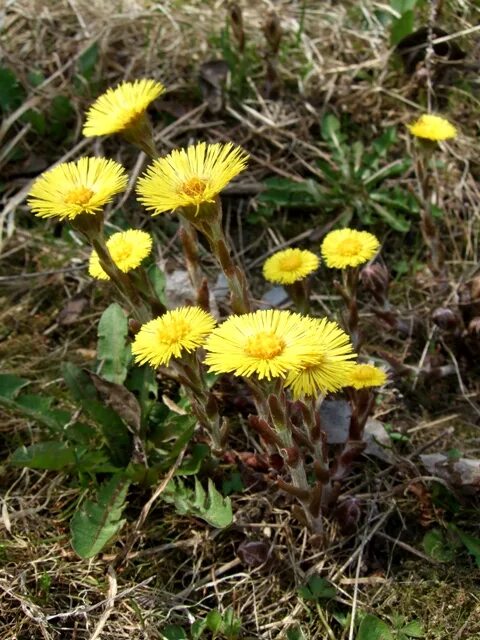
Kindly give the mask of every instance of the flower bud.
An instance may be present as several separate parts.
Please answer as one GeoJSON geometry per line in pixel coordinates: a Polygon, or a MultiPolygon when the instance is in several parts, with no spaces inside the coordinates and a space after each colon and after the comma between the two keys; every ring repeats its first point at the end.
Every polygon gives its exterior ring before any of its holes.
{"type": "Polygon", "coordinates": [[[471,320],[468,326],[468,332],[473,335],[479,336],[480,334],[480,317],[478,316],[471,320]]]}
{"type": "Polygon", "coordinates": [[[441,330],[450,332],[458,328],[460,320],[456,313],[451,310],[451,309],[443,307],[439,307],[433,311],[432,316],[432,320],[441,330]]]}
{"type": "Polygon", "coordinates": [[[279,19],[276,13],[273,10],[269,15],[263,27],[263,31],[271,52],[274,54],[278,53],[279,48],[282,37],[282,30],[279,19]]]}
{"type": "Polygon", "coordinates": [[[389,276],[387,268],[383,265],[379,263],[375,263],[370,265],[366,265],[360,272],[360,279],[364,287],[370,292],[371,292],[375,299],[378,303],[382,303],[386,300],[389,283],[389,276]]]}

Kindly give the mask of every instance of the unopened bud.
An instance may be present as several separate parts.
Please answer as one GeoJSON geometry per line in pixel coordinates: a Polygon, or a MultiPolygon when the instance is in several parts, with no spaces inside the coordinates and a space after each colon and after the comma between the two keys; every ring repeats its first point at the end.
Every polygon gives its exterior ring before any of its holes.
{"type": "Polygon", "coordinates": [[[480,276],[477,276],[471,281],[470,286],[471,296],[472,300],[476,301],[476,300],[480,299],[480,276]]]}
{"type": "Polygon", "coordinates": [[[208,418],[212,420],[218,417],[218,405],[215,396],[211,393],[210,392],[207,402],[205,406],[205,410],[208,417],[208,418]]]}
{"type": "Polygon", "coordinates": [[[453,331],[458,327],[459,323],[459,317],[452,310],[448,308],[441,307],[434,310],[432,314],[432,320],[438,327],[444,331],[453,331]]]}
{"type": "Polygon", "coordinates": [[[369,292],[371,292],[377,302],[382,303],[385,301],[387,294],[389,283],[389,276],[387,268],[383,265],[379,263],[375,263],[370,265],[366,265],[360,272],[360,278],[363,285],[369,292]]]}
{"type": "Polygon", "coordinates": [[[282,37],[282,31],[280,21],[276,13],[271,11],[263,27],[263,31],[268,44],[272,53],[277,55],[282,37]]]}
{"type": "Polygon", "coordinates": [[[468,332],[471,334],[476,335],[480,335],[480,317],[477,316],[471,320],[468,326],[468,332]]]}
{"type": "Polygon", "coordinates": [[[243,24],[243,16],[241,7],[236,3],[230,4],[229,12],[233,35],[237,43],[238,49],[243,52],[245,45],[245,34],[243,24]]]}
{"type": "Polygon", "coordinates": [[[142,325],[139,321],[133,318],[130,318],[128,322],[129,331],[132,336],[136,335],[139,331],[142,325]]]}
{"type": "Polygon", "coordinates": [[[270,394],[267,400],[269,408],[273,423],[276,427],[285,428],[286,418],[284,408],[279,398],[275,394],[270,394]]]}
{"type": "Polygon", "coordinates": [[[196,302],[199,307],[209,314],[210,311],[210,303],[208,282],[206,278],[203,278],[201,283],[197,290],[196,302]]]}

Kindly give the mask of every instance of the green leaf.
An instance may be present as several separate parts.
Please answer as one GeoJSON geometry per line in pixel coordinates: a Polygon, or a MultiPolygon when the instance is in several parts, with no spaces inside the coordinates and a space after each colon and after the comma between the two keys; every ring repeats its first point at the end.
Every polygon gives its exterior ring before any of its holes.
{"type": "Polygon", "coordinates": [[[72,547],[81,558],[91,558],[100,552],[112,539],[119,531],[125,522],[121,518],[125,505],[125,501],[129,485],[123,474],[116,474],[99,488],[97,495],[97,501],[86,500],[83,504],[75,513],[71,521],[72,547]]]}
{"type": "Polygon", "coordinates": [[[13,466],[20,467],[26,467],[34,469],[51,470],[59,470],[69,466],[73,466],[76,461],[76,456],[74,448],[64,443],[56,441],[47,441],[35,444],[28,447],[23,446],[16,449],[9,461],[13,466]]]}
{"type": "Polygon", "coordinates": [[[424,638],[425,634],[422,625],[417,621],[413,621],[402,627],[401,632],[404,635],[410,638],[424,638]]]}
{"type": "Polygon", "coordinates": [[[78,71],[86,80],[90,80],[92,76],[98,61],[99,57],[99,47],[97,42],[95,42],[78,58],[77,65],[78,71]]]}
{"type": "Polygon", "coordinates": [[[59,141],[65,139],[69,132],[69,125],[75,115],[74,109],[68,97],[62,95],[58,95],[53,98],[50,108],[48,120],[49,122],[49,133],[55,141],[59,141]]]}
{"type": "Polygon", "coordinates": [[[18,81],[14,73],[9,69],[5,67],[0,67],[0,110],[5,111],[12,111],[18,107],[23,101],[25,93],[22,87],[18,81]]]}
{"type": "Polygon", "coordinates": [[[207,615],[205,620],[207,629],[213,633],[218,633],[221,629],[223,624],[223,620],[222,616],[220,612],[216,610],[211,610],[207,615]]]}
{"type": "Polygon", "coordinates": [[[131,392],[135,394],[140,404],[142,413],[142,420],[146,421],[157,400],[158,388],[156,380],[155,370],[149,365],[137,366],[130,369],[125,385],[131,392]]]}
{"type": "Polygon", "coordinates": [[[43,136],[46,131],[46,123],[45,116],[39,111],[35,109],[31,109],[22,114],[21,121],[31,124],[32,128],[38,135],[43,136]]]}
{"type": "Polygon", "coordinates": [[[456,533],[467,550],[469,554],[473,556],[478,567],[480,568],[480,539],[470,535],[463,531],[454,524],[449,524],[448,529],[456,533]]]}
{"type": "Polygon", "coordinates": [[[67,411],[50,408],[55,399],[51,397],[31,394],[25,394],[17,395],[20,388],[28,383],[14,376],[5,376],[0,383],[3,388],[4,393],[0,392],[0,405],[12,411],[21,413],[22,415],[39,423],[56,432],[63,430],[64,425],[70,420],[70,413],[67,411]]]}
{"type": "Polygon", "coordinates": [[[388,625],[377,617],[368,613],[362,620],[357,633],[356,640],[394,640],[394,637],[388,625]]]}
{"type": "Polygon", "coordinates": [[[428,555],[438,562],[449,562],[453,560],[455,556],[455,552],[448,543],[443,533],[440,529],[433,529],[425,533],[422,542],[423,548],[426,554],[428,555]]]}
{"type": "Polygon", "coordinates": [[[97,392],[89,376],[83,371],[71,363],[62,363],[62,372],[65,382],[75,400],[79,403],[84,411],[100,428],[112,455],[112,462],[119,467],[126,467],[131,457],[132,445],[132,437],[123,421],[115,411],[99,402],[97,392]]]}
{"type": "Polygon", "coordinates": [[[40,71],[34,70],[32,70],[28,72],[27,77],[28,81],[31,86],[35,88],[42,84],[45,80],[45,78],[44,74],[40,71]]]}
{"type": "Polygon", "coordinates": [[[224,611],[222,618],[223,620],[221,631],[226,638],[230,640],[234,640],[239,637],[239,635],[241,628],[241,619],[235,615],[234,610],[230,607],[224,611]]]}
{"type": "Polygon", "coordinates": [[[164,628],[161,632],[163,640],[188,640],[186,633],[183,628],[177,625],[169,625],[164,628]]]}
{"type": "Polygon", "coordinates": [[[214,527],[219,528],[224,528],[230,525],[233,520],[232,508],[230,498],[224,498],[216,489],[211,479],[208,480],[208,489],[206,493],[199,480],[195,477],[195,488],[193,490],[186,486],[180,478],[174,478],[168,484],[165,490],[162,494],[162,498],[167,502],[174,505],[177,512],[181,515],[188,514],[202,519],[214,527]]]}
{"type": "Polygon", "coordinates": [[[287,630],[286,636],[287,640],[307,640],[305,635],[300,627],[295,627],[287,630]]]}
{"type": "Polygon", "coordinates": [[[166,305],[166,275],[157,265],[153,264],[147,270],[148,277],[153,287],[155,293],[158,299],[162,304],[166,305]]]}
{"type": "Polygon", "coordinates": [[[319,185],[313,180],[309,179],[299,182],[283,178],[267,178],[264,182],[266,189],[256,197],[259,204],[272,204],[278,207],[289,207],[293,208],[310,207],[318,205],[322,200],[322,196],[319,190],[319,185]]]}
{"type": "Polygon", "coordinates": [[[29,381],[12,374],[0,374],[0,396],[3,396],[4,398],[13,399],[17,396],[21,388],[29,384],[29,381]]]}
{"type": "Polygon", "coordinates": [[[298,590],[299,595],[305,600],[316,601],[323,599],[330,599],[336,596],[336,589],[329,581],[317,575],[312,575],[305,586],[301,586],[298,590]]]}
{"type": "Polygon", "coordinates": [[[201,620],[197,620],[191,625],[190,630],[191,639],[194,640],[200,640],[204,631],[206,627],[206,622],[207,621],[199,619],[201,620]]]}
{"type": "Polygon", "coordinates": [[[391,45],[396,45],[404,38],[413,32],[414,28],[414,12],[410,10],[402,13],[401,17],[392,22],[390,34],[390,39],[391,45]]]}
{"type": "Polygon", "coordinates": [[[130,351],[130,347],[127,343],[128,329],[128,320],[126,315],[122,308],[117,303],[113,303],[104,311],[98,325],[98,338],[97,349],[98,359],[104,362],[101,371],[101,376],[110,382],[121,384],[126,380],[128,364],[131,356],[130,351]]]}
{"type": "Polygon", "coordinates": [[[398,12],[400,14],[413,10],[417,4],[417,0],[391,0],[391,8],[398,12]]]}
{"type": "Polygon", "coordinates": [[[396,213],[389,209],[374,201],[372,196],[372,205],[377,214],[383,219],[395,230],[403,233],[407,232],[410,228],[410,222],[406,220],[401,215],[396,213]]]}
{"type": "Polygon", "coordinates": [[[192,446],[192,450],[190,456],[184,460],[175,475],[185,476],[194,475],[198,473],[201,467],[203,461],[208,455],[210,451],[210,447],[208,445],[201,443],[197,443],[192,446]]]}
{"type": "Polygon", "coordinates": [[[332,114],[326,114],[322,120],[321,125],[321,133],[324,140],[329,141],[338,141],[341,131],[341,127],[340,122],[336,116],[332,114]]]}

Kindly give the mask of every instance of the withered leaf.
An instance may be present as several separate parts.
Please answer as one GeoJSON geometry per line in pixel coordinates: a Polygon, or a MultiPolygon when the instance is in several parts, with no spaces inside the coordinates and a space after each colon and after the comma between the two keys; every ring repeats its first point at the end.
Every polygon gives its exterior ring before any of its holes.
{"type": "Polygon", "coordinates": [[[132,393],[122,385],[110,382],[102,378],[96,374],[84,368],[84,370],[90,378],[104,404],[112,409],[122,418],[133,433],[139,433],[141,425],[141,411],[139,403],[133,393],[132,393]]]}

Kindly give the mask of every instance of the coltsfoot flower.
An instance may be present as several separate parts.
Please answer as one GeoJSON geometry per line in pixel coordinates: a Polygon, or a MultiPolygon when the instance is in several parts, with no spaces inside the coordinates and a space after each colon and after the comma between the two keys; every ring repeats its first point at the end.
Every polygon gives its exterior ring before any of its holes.
{"type": "Polygon", "coordinates": [[[205,345],[206,355],[205,361],[215,373],[233,373],[238,376],[265,378],[269,380],[273,378],[284,377],[291,371],[297,371],[309,364],[313,364],[316,358],[315,349],[312,345],[312,332],[308,324],[304,322],[304,318],[298,314],[280,310],[261,310],[253,313],[232,316],[212,332],[205,345]]]}
{"type": "MultiPolygon", "coordinates": [[[[113,261],[122,272],[128,272],[140,266],[141,262],[150,254],[152,247],[152,239],[149,233],[135,229],[129,229],[129,230],[113,234],[107,241],[106,245],[113,261]]],[[[110,278],[101,266],[97,252],[93,251],[90,258],[89,265],[89,272],[92,277],[102,280],[109,280],[110,278]]]]}
{"type": "Polygon", "coordinates": [[[311,332],[310,342],[315,356],[314,362],[295,372],[289,372],[285,386],[290,388],[295,399],[304,396],[316,396],[320,393],[326,393],[335,391],[345,386],[350,380],[351,373],[356,365],[353,361],[356,355],[349,337],[336,323],[325,318],[320,319],[306,317],[302,320],[311,332]]]}
{"type": "Polygon", "coordinates": [[[57,216],[63,219],[72,220],[81,214],[96,214],[112,199],[114,195],[121,192],[126,188],[128,177],[123,167],[113,160],[95,157],[82,157],[78,161],[63,163],[41,175],[34,183],[28,195],[28,204],[37,216],[46,218],[57,216]]]}
{"type": "Polygon", "coordinates": [[[455,126],[450,123],[447,119],[433,114],[424,114],[417,120],[407,126],[411,134],[419,138],[435,141],[441,141],[454,138],[457,136],[457,130],[455,126]]]}
{"type": "Polygon", "coordinates": [[[161,83],[151,79],[143,79],[132,82],[123,82],[115,88],[110,88],[93,103],[87,112],[85,124],[83,128],[83,134],[87,137],[106,135],[114,133],[122,133],[135,126],[145,115],[148,106],[164,92],[165,88],[161,83]]]}
{"type": "Polygon", "coordinates": [[[326,263],[329,268],[338,268],[343,269],[349,267],[356,267],[366,262],[375,256],[380,246],[378,239],[371,233],[346,228],[332,231],[326,235],[321,246],[321,253],[326,263]]]}
{"type": "Polygon", "coordinates": [[[289,248],[276,253],[266,260],[263,267],[263,274],[266,280],[276,283],[288,285],[303,279],[318,268],[319,263],[319,259],[315,254],[310,251],[296,248],[289,248]]]}
{"type": "Polygon", "coordinates": [[[357,389],[369,387],[381,386],[387,382],[387,376],[384,370],[381,369],[370,364],[357,364],[350,373],[349,380],[344,386],[351,386],[357,389]]]}
{"type": "Polygon", "coordinates": [[[154,367],[158,367],[162,365],[168,366],[172,358],[180,358],[184,352],[191,352],[203,345],[207,337],[215,327],[215,318],[198,307],[180,307],[144,324],[136,335],[132,347],[132,353],[137,363],[143,364],[147,363],[154,367]]]}
{"type": "Polygon", "coordinates": [[[195,207],[197,215],[202,203],[212,202],[228,183],[246,167],[248,156],[241,148],[230,143],[223,144],[219,143],[211,144],[201,142],[184,149],[174,150],[165,157],[157,159],[148,167],[145,175],[139,179],[137,189],[140,202],[155,215],[182,207],[195,207]]]}

